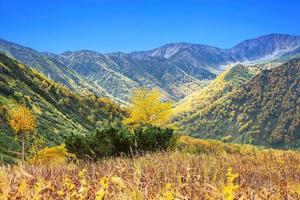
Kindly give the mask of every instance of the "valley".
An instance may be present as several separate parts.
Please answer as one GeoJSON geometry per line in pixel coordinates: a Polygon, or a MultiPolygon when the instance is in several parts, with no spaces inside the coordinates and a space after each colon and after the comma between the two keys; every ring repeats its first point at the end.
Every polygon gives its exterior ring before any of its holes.
{"type": "MultiPolygon", "coordinates": [[[[175,128],[179,134],[208,139],[217,139],[226,142],[245,143],[275,148],[288,149],[298,149],[300,133],[299,112],[299,70],[300,66],[298,58],[299,37],[282,34],[271,34],[242,42],[231,49],[224,49],[203,45],[184,43],[169,44],[153,50],[128,53],[115,53],[103,54],[89,50],[75,51],[70,51],[59,54],[41,52],[13,43],[0,39],[0,49],[5,55],[1,54],[1,78],[0,99],[3,112],[1,116],[1,127],[3,138],[3,153],[7,147],[15,150],[12,134],[6,122],[6,111],[17,104],[26,104],[37,114],[38,126],[37,132],[42,135],[48,145],[61,144],[69,134],[91,134],[96,129],[107,123],[119,124],[128,113],[127,109],[130,105],[132,92],[140,88],[157,88],[163,100],[172,102],[172,118],[169,125],[175,128]],[[56,125],[50,127],[51,122],[56,125]]],[[[8,156],[8,160],[14,157],[8,156]]]]}
{"type": "Polygon", "coordinates": [[[183,1],[169,0],[82,0],[0,1],[1,18],[0,29],[0,200],[300,200],[300,1],[245,0],[241,1],[209,0],[187,0],[183,1]]]}
{"type": "Polygon", "coordinates": [[[229,50],[203,45],[184,43],[169,44],[153,50],[128,53],[116,53],[102,54],[91,50],[69,51],[59,54],[42,52],[0,39],[0,164],[0,193],[4,199],[18,198],[23,199],[130,199],[161,199],[165,200],[186,199],[223,199],[232,200],[237,197],[241,199],[299,199],[300,195],[299,185],[300,115],[300,71],[299,36],[280,34],[271,34],[242,42],[229,50]]]}

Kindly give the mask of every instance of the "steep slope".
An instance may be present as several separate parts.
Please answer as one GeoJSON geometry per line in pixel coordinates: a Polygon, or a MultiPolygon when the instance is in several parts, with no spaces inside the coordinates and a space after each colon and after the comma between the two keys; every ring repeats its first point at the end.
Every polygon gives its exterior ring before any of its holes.
{"type": "MultiPolygon", "coordinates": [[[[191,90],[195,89],[199,89],[205,85],[205,78],[199,79],[194,76],[187,73],[178,66],[164,58],[149,57],[142,60],[136,59],[130,55],[122,56],[122,62],[120,62],[119,56],[109,54],[109,58],[111,59],[121,67],[121,72],[133,80],[137,82],[140,86],[153,87],[158,87],[167,94],[170,98],[176,100],[180,99],[190,93],[191,90]]],[[[212,78],[216,77],[213,73],[212,78]]]]}
{"type": "Polygon", "coordinates": [[[144,59],[148,57],[159,57],[168,59],[180,51],[181,51],[184,49],[189,49],[189,48],[194,45],[192,44],[181,42],[182,43],[177,43],[167,44],[163,46],[152,50],[146,51],[136,51],[131,53],[131,57],[132,56],[139,59],[144,59]]]}
{"type": "Polygon", "coordinates": [[[284,148],[300,148],[300,68],[300,59],[295,59],[284,64],[276,68],[269,70],[264,70],[244,85],[239,88],[216,100],[214,103],[182,120],[178,124],[182,130],[194,136],[204,138],[227,139],[231,138],[237,142],[249,143],[284,148]]]}
{"type": "Polygon", "coordinates": [[[123,116],[123,111],[115,104],[109,100],[104,98],[96,98],[93,94],[85,95],[79,95],[72,92],[66,87],[54,82],[35,70],[28,68],[22,64],[0,53],[0,105],[1,109],[0,118],[0,153],[6,155],[10,153],[6,150],[14,150],[20,146],[15,144],[12,131],[7,125],[6,112],[17,104],[26,104],[34,113],[38,120],[37,133],[43,136],[48,144],[57,144],[62,142],[65,136],[71,133],[86,134],[93,132],[96,127],[108,121],[116,122],[123,116]]]}
{"type": "Polygon", "coordinates": [[[221,74],[206,87],[186,97],[178,103],[173,110],[175,114],[173,121],[175,122],[179,122],[200,111],[206,108],[212,104],[217,100],[222,97],[229,93],[240,86],[240,85],[244,84],[252,78],[253,78],[257,70],[256,68],[252,67],[246,67],[242,65],[233,65],[221,74]]]}
{"type": "Polygon", "coordinates": [[[91,51],[83,50],[82,51],[72,52],[66,52],[62,54],[55,56],[55,59],[62,63],[68,68],[74,71],[95,84],[101,87],[106,91],[108,91],[110,95],[118,99],[121,99],[127,101],[131,91],[140,87],[138,83],[135,82],[126,76],[119,72],[118,67],[113,61],[109,59],[105,56],[99,53],[91,51]]]}
{"type": "Polygon", "coordinates": [[[159,59],[163,61],[171,63],[177,66],[188,74],[193,76],[201,80],[206,79],[213,79],[218,72],[220,72],[219,66],[227,64],[233,61],[226,57],[230,57],[227,50],[221,49],[215,47],[204,45],[184,43],[176,43],[172,44],[168,44],[150,51],[134,52],[130,54],[133,58],[140,60],[159,59]]]}
{"type": "Polygon", "coordinates": [[[47,53],[42,53],[30,48],[26,47],[10,42],[0,39],[0,52],[4,52],[7,55],[14,58],[28,66],[29,66],[41,72],[50,79],[55,80],[53,81],[59,82],[73,90],[79,92],[84,93],[93,92],[100,96],[109,96],[109,94],[102,88],[98,85],[86,79],[82,75],[78,74],[51,56],[49,56],[54,54],[47,53]]]}
{"type": "MultiPolygon", "coordinates": [[[[176,100],[189,93],[189,84],[197,89],[201,88],[204,83],[196,78],[186,73],[174,64],[159,58],[150,58],[146,60],[137,60],[131,57],[130,55],[122,53],[115,53],[104,55],[94,52],[85,52],[83,56],[83,51],[71,52],[60,55],[67,60],[65,64],[77,72],[96,83],[100,84],[114,95],[127,101],[131,91],[139,87],[158,87],[161,91],[165,93],[168,98],[176,100]]],[[[210,76],[215,77],[215,74],[210,76]]]]}

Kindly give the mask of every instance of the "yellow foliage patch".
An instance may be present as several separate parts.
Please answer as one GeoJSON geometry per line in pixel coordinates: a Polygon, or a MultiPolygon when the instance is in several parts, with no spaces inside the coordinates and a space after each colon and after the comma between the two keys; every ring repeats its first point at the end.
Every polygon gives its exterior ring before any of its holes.
{"type": "Polygon", "coordinates": [[[8,111],[8,123],[15,133],[17,134],[21,132],[22,133],[27,133],[34,129],[36,126],[36,120],[35,118],[28,108],[24,105],[19,105],[14,108],[8,111]]]}
{"type": "Polygon", "coordinates": [[[38,165],[59,165],[66,164],[69,158],[70,159],[74,159],[75,157],[75,155],[68,153],[66,149],[64,144],[61,145],[52,147],[46,147],[38,152],[35,156],[29,159],[28,162],[29,164],[38,165]]]}
{"type": "Polygon", "coordinates": [[[146,89],[140,89],[135,91],[134,90],[131,101],[132,105],[129,109],[130,117],[129,117],[124,120],[124,124],[130,125],[143,124],[159,125],[158,126],[164,125],[170,120],[172,113],[171,114],[172,103],[170,102],[162,102],[161,99],[161,95],[158,89],[151,89],[153,90],[149,91],[146,89]]]}

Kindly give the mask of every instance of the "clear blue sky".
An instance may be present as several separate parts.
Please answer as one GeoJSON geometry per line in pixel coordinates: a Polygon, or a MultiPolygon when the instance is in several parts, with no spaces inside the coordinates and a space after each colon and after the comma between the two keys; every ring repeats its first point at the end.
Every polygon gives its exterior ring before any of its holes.
{"type": "Polygon", "coordinates": [[[0,26],[0,38],[15,42],[38,50],[58,53],[68,50],[90,49],[104,53],[117,51],[130,52],[136,50],[148,50],[168,43],[184,41],[194,43],[207,44],[225,48],[230,48],[242,40],[274,32],[300,35],[300,0],[183,0],[179,1],[173,0],[57,0],[0,0],[1,21],[0,26]]]}

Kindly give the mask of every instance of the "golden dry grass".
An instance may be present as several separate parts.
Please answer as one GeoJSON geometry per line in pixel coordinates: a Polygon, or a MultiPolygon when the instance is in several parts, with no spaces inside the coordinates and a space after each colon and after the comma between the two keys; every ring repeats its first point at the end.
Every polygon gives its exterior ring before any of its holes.
{"type": "Polygon", "coordinates": [[[98,163],[60,166],[53,167],[31,166],[20,166],[2,167],[0,171],[0,186],[3,198],[14,199],[134,199],[230,199],[283,199],[300,199],[300,154],[295,152],[273,151],[258,151],[250,155],[245,155],[238,153],[228,154],[224,153],[199,155],[176,152],[149,154],[132,158],[117,158],[104,160],[98,163]]]}

